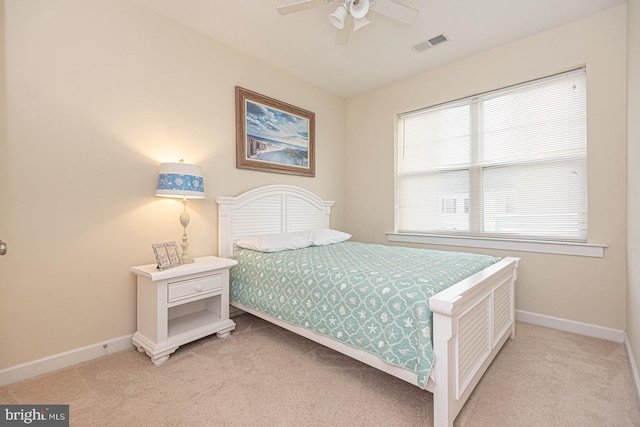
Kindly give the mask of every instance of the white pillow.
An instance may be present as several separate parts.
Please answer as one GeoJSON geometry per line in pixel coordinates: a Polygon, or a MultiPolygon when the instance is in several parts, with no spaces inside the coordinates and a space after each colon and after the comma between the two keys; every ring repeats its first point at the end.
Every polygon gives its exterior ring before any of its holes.
{"type": "Polygon", "coordinates": [[[335,230],[331,229],[315,229],[307,231],[307,238],[311,241],[313,246],[319,246],[326,245],[343,242],[353,237],[350,234],[335,230]]]}
{"type": "Polygon", "coordinates": [[[305,232],[297,233],[267,234],[246,237],[235,242],[236,245],[243,248],[261,252],[276,252],[280,251],[304,248],[312,245],[312,243],[305,232]]]}

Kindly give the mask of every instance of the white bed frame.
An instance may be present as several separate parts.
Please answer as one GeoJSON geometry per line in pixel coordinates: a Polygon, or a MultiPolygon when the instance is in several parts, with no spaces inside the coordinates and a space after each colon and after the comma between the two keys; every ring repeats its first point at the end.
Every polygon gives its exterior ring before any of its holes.
{"type": "MultiPolygon", "coordinates": [[[[453,426],[453,422],[476,385],[506,340],[515,336],[515,283],[519,258],[508,257],[430,298],[430,308],[433,313],[433,342],[435,359],[431,377],[426,388],[434,394],[434,427],[453,426]]],[[[284,185],[271,185],[254,189],[235,197],[218,197],[219,256],[224,257],[231,255],[236,249],[233,242],[249,235],[303,231],[315,228],[329,228],[331,208],[335,202],[323,200],[316,195],[299,187],[284,185]]],[[[378,357],[298,326],[279,320],[233,301],[233,306],[335,350],[417,386],[417,374],[388,364],[378,357]]]]}

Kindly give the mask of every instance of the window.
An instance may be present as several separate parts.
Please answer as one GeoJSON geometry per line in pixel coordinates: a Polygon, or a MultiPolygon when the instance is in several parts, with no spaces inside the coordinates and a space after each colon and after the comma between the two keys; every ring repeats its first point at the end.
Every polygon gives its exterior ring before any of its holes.
{"type": "Polygon", "coordinates": [[[398,116],[396,228],[399,233],[451,234],[455,235],[580,242],[587,242],[587,175],[586,74],[584,68],[398,116]]]}

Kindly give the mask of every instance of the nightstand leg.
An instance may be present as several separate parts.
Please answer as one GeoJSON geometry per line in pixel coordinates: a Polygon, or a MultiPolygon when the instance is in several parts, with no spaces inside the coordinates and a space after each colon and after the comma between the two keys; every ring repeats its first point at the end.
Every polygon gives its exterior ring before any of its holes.
{"type": "Polygon", "coordinates": [[[179,345],[168,345],[168,343],[159,346],[144,336],[136,332],[134,335],[132,340],[133,344],[139,352],[144,352],[151,358],[151,362],[156,366],[162,365],[169,357],[173,353],[178,349],[179,345]]]}
{"type": "Polygon", "coordinates": [[[152,363],[156,366],[158,366],[162,365],[165,361],[169,359],[170,355],[166,355],[166,356],[156,358],[154,357],[151,358],[152,363]]]}

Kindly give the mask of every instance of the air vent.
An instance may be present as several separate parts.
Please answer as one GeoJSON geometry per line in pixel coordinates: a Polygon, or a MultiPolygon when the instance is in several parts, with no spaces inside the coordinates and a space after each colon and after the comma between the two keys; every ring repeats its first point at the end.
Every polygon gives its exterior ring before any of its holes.
{"type": "Polygon", "coordinates": [[[434,47],[450,40],[444,33],[439,35],[431,38],[425,41],[419,43],[412,46],[411,47],[416,53],[420,53],[430,48],[434,47]]]}

